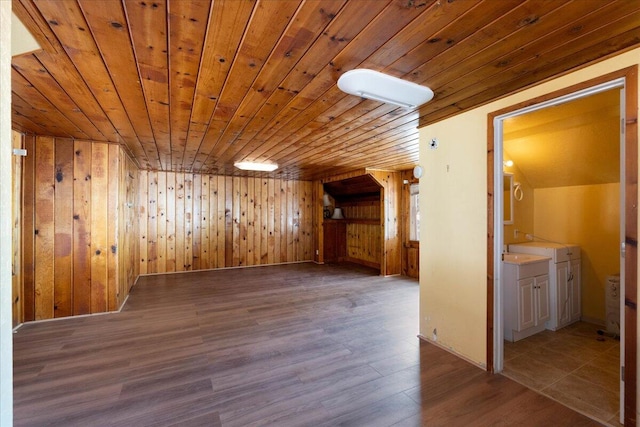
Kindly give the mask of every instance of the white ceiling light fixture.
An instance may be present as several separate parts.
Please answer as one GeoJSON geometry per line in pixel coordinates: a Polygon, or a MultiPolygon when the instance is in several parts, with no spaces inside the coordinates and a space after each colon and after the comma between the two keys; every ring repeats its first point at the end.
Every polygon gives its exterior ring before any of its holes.
{"type": "Polygon", "coordinates": [[[235,167],[243,170],[256,171],[262,171],[271,172],[277,169],[278,165],[274,163],[262,163],[245,161],[243,162],[235,162],[234,165],[235,167]]]}
{"type": "Polygon", "coordinates": [[[430,88],[408,81],[376,71],[367,69],[356,69],[345,72],[338,80],[338,85],[339,89],[346,93],[381,102],[391,104],[408,109],[417,107],[429,101],[433,98],[434,94],[430,88]]]}

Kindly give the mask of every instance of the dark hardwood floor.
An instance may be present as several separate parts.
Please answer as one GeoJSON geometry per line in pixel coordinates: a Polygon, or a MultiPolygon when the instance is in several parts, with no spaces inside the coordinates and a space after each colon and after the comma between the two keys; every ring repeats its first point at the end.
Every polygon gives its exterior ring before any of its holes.
{"type": "Polygon", "coordinates": [[[14,341],[15,426],[251,426],[255,425],[298,426],[356,425],[361,426],[486,426],[493,425],[548,426],[585,426],[598,424],[500,375],[491,375],[443,350],[417,339],[419,290],[415,279],[377,277],[372,270],[352,265],[321,265],[301,264],[144,277],[139,280],[122,312],[28,324],[18,329],[14,341]]]}

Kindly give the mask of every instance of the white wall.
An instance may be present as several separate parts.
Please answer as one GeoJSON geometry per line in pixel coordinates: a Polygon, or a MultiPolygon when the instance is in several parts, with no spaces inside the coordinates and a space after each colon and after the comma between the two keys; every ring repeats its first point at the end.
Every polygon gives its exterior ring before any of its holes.
{"type": "MultiPolygon", "coordinates": [[[[11,426],[13,419],[13,374],[12,317],[12,272],[11,268],[12,256],[12,228],[10,210],[5,209],[4,215],[0,215],[0,426],[11,426]]],[[[11,54],[10,50],[11,42],[11,1],[0,1],[0,133],[0,206],[11,206],[12,200],[11,196],[12,182],[11,169],[12,159],[11,118],[11,54]]]]}
{"type": "Polygon", "coordinates": [[[489,113],[640,63],[640,48],[594,65],[451,118],[422,128],[420,132],[420,163],[426,170],[420,182],[420,207],[423,217],[421,226],[420,277],[420,332],[423,337],[433,340],[433,330],[437,329],[437,343],[482,366],[486,366],[486,344],[487,252],[486,247],[487,223],[487,117],[489,113]],[[438,137],[439,147],[434,151],[428,147],[432,137],[438,137]]]}

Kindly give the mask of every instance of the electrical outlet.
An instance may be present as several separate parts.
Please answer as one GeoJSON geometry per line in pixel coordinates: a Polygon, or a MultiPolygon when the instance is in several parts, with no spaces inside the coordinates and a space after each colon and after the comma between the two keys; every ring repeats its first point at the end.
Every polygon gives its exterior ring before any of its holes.
{"type": "Polygon", "coordinates": [[[519,230],[518,229],[514,229],[514,238],[516,238],[517,239],[519,234],[519,230]]]}

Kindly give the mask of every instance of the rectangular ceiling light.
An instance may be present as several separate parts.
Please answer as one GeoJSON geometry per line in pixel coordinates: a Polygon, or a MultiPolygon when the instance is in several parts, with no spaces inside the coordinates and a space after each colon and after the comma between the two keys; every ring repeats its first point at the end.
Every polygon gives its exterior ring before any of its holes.
{"type": "Polygon", "coordinates": [[[430,88],[408,81],[372,70],[366,69],[355,69],[345,72],[338,80],[338,85],[339,89],[346,93],[357,96],[410,109],[415,108],[429,101],[433,98],[434,94],[430,88]]]}
{"type": "Polygon", "coordinates": [[[238,162],[234,163],[235,167],[243,170],[256,171],[262,171],[271,172],[277,169],[278,165],[274,163],[264,163],[250,162],[246,161],[244,162],[238,162]]]}

